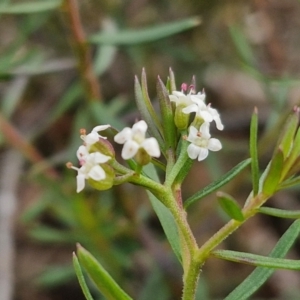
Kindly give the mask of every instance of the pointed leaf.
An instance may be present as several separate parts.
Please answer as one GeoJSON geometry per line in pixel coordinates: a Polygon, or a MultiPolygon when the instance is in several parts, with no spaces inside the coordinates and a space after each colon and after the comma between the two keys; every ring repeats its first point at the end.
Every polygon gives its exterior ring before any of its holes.
{"type": "Polygon", "coordinates": [[[62,3],[62,1],[60,0],[47,0],[49,1],[44,0],[39,2],[35,1],[24,3],[8,4],[0,5],[0,15],[1,13],[8,14],[24,14],[37,13],[55,9],[59,7],[62,3]]]}
{"type": "Polygon", "coordinates": [[[282,149],[278,148],[277,152],[276,152],[271,161],[268,167],[268,171],[266,174],[262,187],[262,191],[264,195],[270,196],[274,194],[278,187],[281,176],[283,165],[284,158],[282,149]]]}
{"type": "Polygon", "coordinates": [[[275,208],[267,207],[261,207],[257,210],[260,214],[261,213],[272,216],[283,218],[289,218],[296,219],[300,218],[300,210],[284,210],[275,208]]]}
{"type": "Polygon", "coordinates": [[[77,257],[75,253],[73,253],[73,264],[75,271],[76,274],[80,285],[83,293],[86,299],[87,300],[93,300],[93,299],[92,295],[91,295],[87,285],[83,274],[77,257]]]}
{"type": "Polygon", "coordinates": [[[96,285],[101,293],[109,300],[116,300],[114,299],[123,300],[128,300],[132,299],[114,280],[98,261],[85,249],[81,245],[77,244],[77,254],[79,261],[80,265],[84,267],[88,274],[96,285]]]}
{"type": "MultiPolygon", "coordinates": [[[[177,257],[181,263],[181,254],[179,236],[176,223],[173,216],[169,210],[151,193],[147,191],[150,201],[154,210],[157,215],[173,251],[177,257]]],[[[144,169],[144,170],[150,178],[156,181],[160,181],[159,180],[157,173],[153,165],[148,164],[144,169]]]]}
{"type": "Polygon", "coordinates": [[[277,147],[282,149],[284,159],[288,156],[292,148],[295,135],[296,131],[298,127],[299,119],[299,114],[298,110],[295,110],[288,118],[284,125],[280,138],[279,138],[277,147]]]}
{"type": "Polygon", "coordinates": [[[298,169],[294,170],[294,168],[297,164],[298,163],[297,158],[299,158],[300,150],[300,131],[298,128],[296,135],[294,139],[292,148],[290,153],[284,164],[282,175],[281,179],[287,178],[295,174],[292,173],[294,172],[298,172],[298,169]]]}
{"type": "Polygon", "coordinates": [[[172,91],[176,91],[177,89],[176,90],[176,85],[175,76],[173,71],[170,67],[169,69],[169,73],[170,87],[170,94],[172,91]]]}
{"type": "MultiPolygon", "coordinates": [[[[145,83],[143,83],[144,87],[143,91],[142,88],[137,77],[135,77],[135,85],[134,83],[135,96],[137,107],[140,113],[143,120],[148,124],[150,135],[156,138],[158,142],[161,149],[163,149],[164,143],[161,135],[158,129],[153,121],[154,120],[152,116],[155,112],[152,106],[152,104],[150,100],[147,96],[147,92],[145,90],[145,83]]],[[[142,78],[143,82],[146,78],[142,78]]]]}
{"type": "MultiPolygon", "coordinates": [[[[261,287],[270,276],[274,273],[275,269],[271,268],[258,267],[234,290],[223,300],[246,300],[261,287]]],[[[300,234],[300,220],[298,220],[293,223],[280,239],[274,248],[271,252],[269,257],[281,258],[285,256],[290,248],[291,248],[294,242],[300,234]]]]}
{"type": "Polygon", "coordinates": [[[197,201],[198,201],[223,186],[234,178],[242,171],[251,163],[251,158],[248,158],[237,165],[219,179],[215,181],[201,190],[196,193],[185,201],[184,206],[184,208],[186,208],[197,201]]]}
{"type": "Polygon", "coordinates": [[[292,178],[285,181],[280,184],[279,188],[280,190],[292,187],[300,184],[300,176],[298,176],[293,178],[292,178]]]}
{"type": "Polygon", "coordinates": [[[227,214],[227,215],[233,219],[241,222],[244,221],[244,217],[241,209],[235,199],[229,195],[223,192],[219,192],[217,193],[218,201],[221,207],[227,214]]]}
{"type": "Polygon", "coordinates": [[[162,120],[162,124],[164,124],[163,128],[163,132],[165,143],[164,148],[166,151],[171,150],[175,151],[175,147],[177,136],[177,132],[174,121],[174,116],[172,107],[171,102],[169,98],[168,92],[165,86],[159,77],[158,76],[157,85],[157,92],[159,101],[162,120]]]}
{"type": "Polygon", "coordinates": [[[251,163],[252,185],[253,183],[253,196],[256,196],[258,192],[259,188],[259,168],[257,147],[257,139],[258,121],[257,108],[255,108],[253,113],[252,115],[250,129],[250,155],[252,160],[251,163]]]}
{"type": "Polygon", "coordinates": [[[241,252],[228,250],[217,250],[212,252],[212,256],[222,259],[240,263],[248,264],[250,265],[270,268],[283,269],[296,270],[300,270],[300,260],[296,260],[279,258],[270,257],[258,255],[250,253],[241,252]]]}
{"type": "Polygon", "coordinates": [[[92,35],[89,39],[91,43],[112,44],[127,45],[131,45],[155,41],[181,32],[192,28],[198,26],[201,22],[199,17],[193,17],[188,19],[167,24],[163,24],[142,29],[123,30],[118,32],[114,34],[100,33],[92,35]]]}

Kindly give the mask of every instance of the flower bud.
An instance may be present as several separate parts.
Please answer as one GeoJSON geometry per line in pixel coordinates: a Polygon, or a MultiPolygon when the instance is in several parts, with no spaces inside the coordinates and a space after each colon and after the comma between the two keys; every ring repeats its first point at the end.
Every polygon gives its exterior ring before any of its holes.
{"type": "Polygon", "coordinates": [[[178,105],[175,110],[175,112],[174,121],[177,128],[181,131],[187,129],[187,128],[189,124],[189,120],[190,116],[189,115],[182,112],[182,109],[186,106],[182,105],[178,105]]]}
{"type": "Polygon", "coordinates": [[[110,165],[106,164],[101,164],[102,169],[105,171],[105,177],[103,180],[97,181],[91,178],[88,179],[88,183],[94,188],[98,190],[105,190],[110,189],[113,185],[115,174],[114,170],[110,165]]]}
{"type": "Polygon", "coordinates": [[[142,165],[147,165],[151,160],[151,156],[148,154],[144,148],[140,148],[135,156],[135,158],[138,164],[144,166],[142,165]]]}
{"type": "Polygon", "coordinates": [[[109,156],[112,158],[116,157],[115,156],[115,152],[114,149],[112,145],[107,139],[99,138],[99,141],[91,145],[89,151],[91,153],[95,152],[99,152],[107,156],[109,156]]]}

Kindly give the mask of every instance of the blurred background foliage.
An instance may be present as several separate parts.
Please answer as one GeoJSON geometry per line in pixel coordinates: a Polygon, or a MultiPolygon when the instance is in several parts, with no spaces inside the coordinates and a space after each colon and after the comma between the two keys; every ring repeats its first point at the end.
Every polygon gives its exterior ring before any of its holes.
{"type": "MultiPolygon", "coordinates": [[[[136,299],[180,299],[182,271],[164,238],[163,233],[143,190],[126,184],[101,193],[88,188],[80,194],[76,194],[75,173],[64,166],[67,161],[76,162],[76,150],[80,143],[79,128],[91,129],[96,125],[109,123],[119,129],[139,118],[134,101],[133,80],[135,75],[140,76],[143,66],[147,71],[149,93],[155,103],[155,90],[157,74],[166,82],[169,66],[174,70],[178,87],[195,75],[198,90],[205,88],[207,99],[220,112],[225,125],[225,131],[218,134],[224,146],[222,153],[213,154],[203,163],[196,163],[184,185],[184,195],[188,196],[224,173],[248,155],[249,122],[254,106],[258,106],[260,131],[260,155],[262,167],[267,163],[284,118],[300,101],[300,45],[299,24],[300,3],[296,0],[252,0],[248,1],[162,0],[82,0],[77,3],[87,43],[79,45],[71,18],[70,1],[45,0],[17,1],[2,0],[0,6],[0,113],[2,170],[13,170],[15,159],[9,159],[8,153],[16,149],[22,158],[21,168],[16,170],[18,179],[14,192],[18,197],[14,215],[14,300],[84,299],[75,277],[71,261],[76,242],[80,243],[97,257],[126,291],[136,299]],[[89,52],[95,81],[87,80],[86,65],[82,63],[83,54],[89,52]]],[[[224,248],[263,254],[268,253],[289,224],[286,220],[257,216],[226,241],[224,248]]],[[[198,299],[223,299],[253,268],[223,261],[211,259],[204,267],[202,280],[198,293],[198,299]]],[[[200,244],[216,231],[227,218],[217,209],[216,197],[210,196],[190,211],[190,223],[200,244]]],[[[290,271],[278,271],[256,295],[256,299],[299,299],[300,274],[290,271]]],[[[299,209],[299,189],[277,194],[271,201],[271,206],[290,209],[299,209]]],[[[224,189],[242,202],[251,188],[249,174],[245,173],[224,189]]],[[[0,175],[8,180],[15,178],[11,173],[3,171],[0,175]]],[[[300,247],[291,254],[299,259],[300,247]]],[[[94,291],[96,300],[103,298],[94,291]]]]}

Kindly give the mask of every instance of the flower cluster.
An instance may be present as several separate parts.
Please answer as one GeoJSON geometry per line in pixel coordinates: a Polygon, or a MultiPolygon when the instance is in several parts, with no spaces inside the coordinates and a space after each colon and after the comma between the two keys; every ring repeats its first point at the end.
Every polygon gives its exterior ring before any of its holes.
{"type": "Polygon", "coordinates": [[[83,190],[85,186],[85,180],[88,180],[91,184],[100,182],[106,179],[107,175],[104,169],[105,168],[103,164],[107,163],[112,157],[103,153],[99,151],[91,152],[91,147],[102,139],[106,139],[107,138],[98,134],[99,131],[103,131],[110,127],[110,125],[102,125],[94,128],[90,133],[86,135],[84,130],[81,131],[81,137],[84,142],[84,144],[79,147],[76,154],[79,161],[80,168],[74,166],[70,163],[67,164],[68,167],[73,169],[78,172],[76,179],[77,179],[77,193],[83,190]]]}
{"type": "MultiPolygon", "coordinates": [[[[124,160],[134,159],[136,163],[135,167],[130,166],[135,170],[125,168],[116,161],[114,149],[112,145],[105,136],[100,135],[99,132],[104,131],[112,126],[108,125],[102,125],[96,126],[88,135],[83,129],[80,136],[84,143],[77,149],[77,156],[80,167],[76,167],[68,162],[68,167],[77,171],[77,193],[84,189],[86,180],[92,186],[100,190],[104,190],[121,183],[127,181],[132,174],[139,174],[143,166],[151,162],[152,158],[159,158],[162,152],[167,160],[170,151],[173,151],[172,157],[175,157],[176,143],[180,131],[184,139],[190,143],[187,148],[188,157],[202,161],[207,157],[210,151],[218,151],[223,147],[217,138],[211,138],[210,129],[210,123],[215,122],[217,130],[223,130],[224,127],[221,121],[220,116],[216,109],[212,108],[210,104],[205,104],[205,95],[204,91],[196,94],[193,86],[189,86],[189,92],[187,85],[183,83],[181,91],[174,91],[171,93],[165,93],[166,89],[162,86],[161,101],[169,105],[167,111],[162,104],[162,119],[160,125],[157,126],[157,132],[154,132],[155,137],[146,137],[148,126],[144,120],[140,120],[133,125],[132,128],[126,127],[114,136],[114,141],[119,144],[123,144],[121,155],[124,160]],[[175,103],[174,107],[174,111],[170,104],[170,101],[175,103]],[[188,128],[188,136],[184,134],[188,128]],[[167,115],[172,119],[163,117],[167,115]],[[169,122],[174,125],[169,127],[169,122]],[[174,112],[174,123],[172,122],[173,116],[174,112]],[[157,139],[162,143],[159,145],[157,139]]],[[[156,116],[152,115],[153,120],[156,116]]]]}
{"type": "Polygon", "coordinates": [[[224,127],[221,121],[220,116],[216,109],[212,108],[210,104],[205,104],[205,98],[206,96],[204,91],[196,94],[192,85],[189,91],[186,95],[187,85],[183,83],[181,92],[177,91],[173,91],[169,97],[171,102],[175,102],[176,106],[175,113],[175,123],[178,128],[182,130],[187,128],[189,126],[189,132],[187,139],[191,144],[187,147],[188,154],[191,159],[198,159],[198,161],[204,160],[208,155],[209,151],[218,151],[223,147],[217,138],[212,138],[209,131],[210,127],[210,123],[214,121],[218,130],[223,130],[224,127]],[[190,126],[189,121],[191,112],[196,114],[190,126]]]}
{"type": "MultiPolygon", "coordinates": [[[[94,187],[97,189],[102,190],[110,188],[113,184],[115,173],[113,169],[110,165],[110,161],[115,160],[113,146],[107,141],[107,137],[101,135],[97,132],[103,131],[112,126],[109,125],[102,125],[94,127],[90,134],[86,134],[85,130],[81,130],[81,138],[84,144],[80,146],[77,151],[77,157],[79,161],[80,168],[74,166],[70,163],[67,164],[68,167],[77,171],[77,193],[84,189],[86,180],[94,187]]],[[[150,162],[152,157],[160,157],[160,149],[157,141],[154,137],[146,138],[146,132],[148,127],[145,121],[142,120],[134,124],[132,128],[127,127],[113,137],[116,143],[124,144],[121,156],[123,159],[127,160],[135,157],[139,165],[144,165],[150,162]]]]}

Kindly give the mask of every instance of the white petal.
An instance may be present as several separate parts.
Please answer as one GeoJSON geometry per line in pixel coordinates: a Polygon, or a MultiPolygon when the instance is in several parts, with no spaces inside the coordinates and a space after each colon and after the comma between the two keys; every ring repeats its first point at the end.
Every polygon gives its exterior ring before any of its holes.
{"type": "Polygon", "coordinates": [[[176,102],[177,105],[178,99],[179,98],[173,95],[169,95],[169,97],[170,101],[175,102],[176,102]]]}
{"type": "Polygon", "coordinates": [[[111,157],[105,155],[99,152],[93,152],[95,153],[91,153],[89,157],[89,161],[94,164],[104,163],[111,159],[111,157]]]}
{"type": "Polygon", "coordinates": [[[83,174],[79,174],[76,176],[77,184],[77,193],[78,193],[84,189],[85,185],[85,176],[83,174]]]}
{"type": "Polygon", "coordinates": [[[126,142],[123,147],[122,152],[121,154],[122,158],[126,160],[131,158],[134,157],[138,150],[140,146],[139,145],[139,144],[131,140],[130,140],[126,142]]]}
{"type": "Polygon", "coordinates": [[[198,157],[200,149],[201,148],[193,144],[190,144],[187,149],[188,155],[191,159],[196,159],[198,157]]]}
{"type": "Polygon", "coordinates": [[[211,138],[208,142],[208,149],[212,151],[218,151],[222,149],[222,145],[220,141],[219,140],[215,138],[211,138]]]}
{"type": "Polygon", "coordinates": [[[212,115],[208,112],[204,110],[198,110],[197,113],[198,116],[202,118],[205,122],[212,122],[213,120],[213,119],[212,115]]]}
{"type": "Polygon", "coordinates": [[[200,147],[199,146],[199,150],[198,161],[202,161],[203,160],[207,157],[209,153],[208,149],[200,147]]]}
{"type": "Polygon", "coordinates": [[[88,174],[88,176],[96,181],[99,181],[105,179],[106,175],[104,170],[98,165],[96,165],[92,167],[88,174]]]}
{"type": "Polygon", "coordinates": [[[204,108],[206,106],[205,101],[205,94],[198,94],[196,95],[191,95],[191,100],[199,106],[199,108],[204,108]]]}
{"type": "Polygon", "coordinates": [[[198,131],[194,126],[190,126],[189,129],[189,134],[187,140],[193,143],[198,138],[197,133],[198,135],[198,131]]]}
{"type": "Polygon", "coordinates": [[[88,155],[89,155],[88,149],[85,147],[87,146],[81,145],[78,149],[76,153],[77,157],[79,161],[83,159],[88,155]]]}
{"type": "Polygon", "coordinates": [[[198,107],[197,104],[192,104],[188,106],[183,109],[182,110],[183,113],[188,114],[192,112],[196,112],[198,111],[198,107]]]}
{"type": "Polygon", "coordinates": [[[147,130],[148,126],[146,122],[143,120],[140,121],[136,123],[132,126],[132,131],[135,133],[133,134],[137,133],[140,133],[145,134],[147,130]]]}
{"type": "Polygon", "coordinates": [[[93,128],[92,131],[92,132],[96,131],[95,132],[103,131],[112,126],[108,124],[106,125],[100,125],[93,128]]]}
{"type": "Polygon", "coordinates": [[[159,145],[156,139],[152,137],[153,138],[148,138],[142,143],[141,147],[143,147],[148,154],[153,157],[159,157],[160,155],[160,150],[159,145]]]}
{"type": "Polygon", "coordinates": [[[171,97],[173,95],[177,97],[177,98],[187,96],[185,94],[179,91],[173,91],[171,97]]]}
{"type": "Polygon", "coordinates": [[[209,130],[210,126],[209,123],[205,122],[201,125],[200,129],[201,137],[206,138],[204,139],[209,139],[211,135],[210,136],[209,130]]]}
{"type": "Polygon", "coordinates": [[[88,145],[91,145],[99,141],[99,135],[98,133],[94,131],[95,132],[92,132],[83,137],[84,142],[88,145]]]}
{"type": "Polygon", "coordinates": [[[216,126],[218,130],[223,130],[224,128],[224,126],[221,121],[220,117],[216,117],[215,120],[216,126]]]}
{"type": "Polygon", "coordinates": [[[125,127],[122,131],[115,135],[114,140],[116,142],[120,144],[124,144],[124,143],[132,138],[132,129],[128,127],[125,127]]]}

